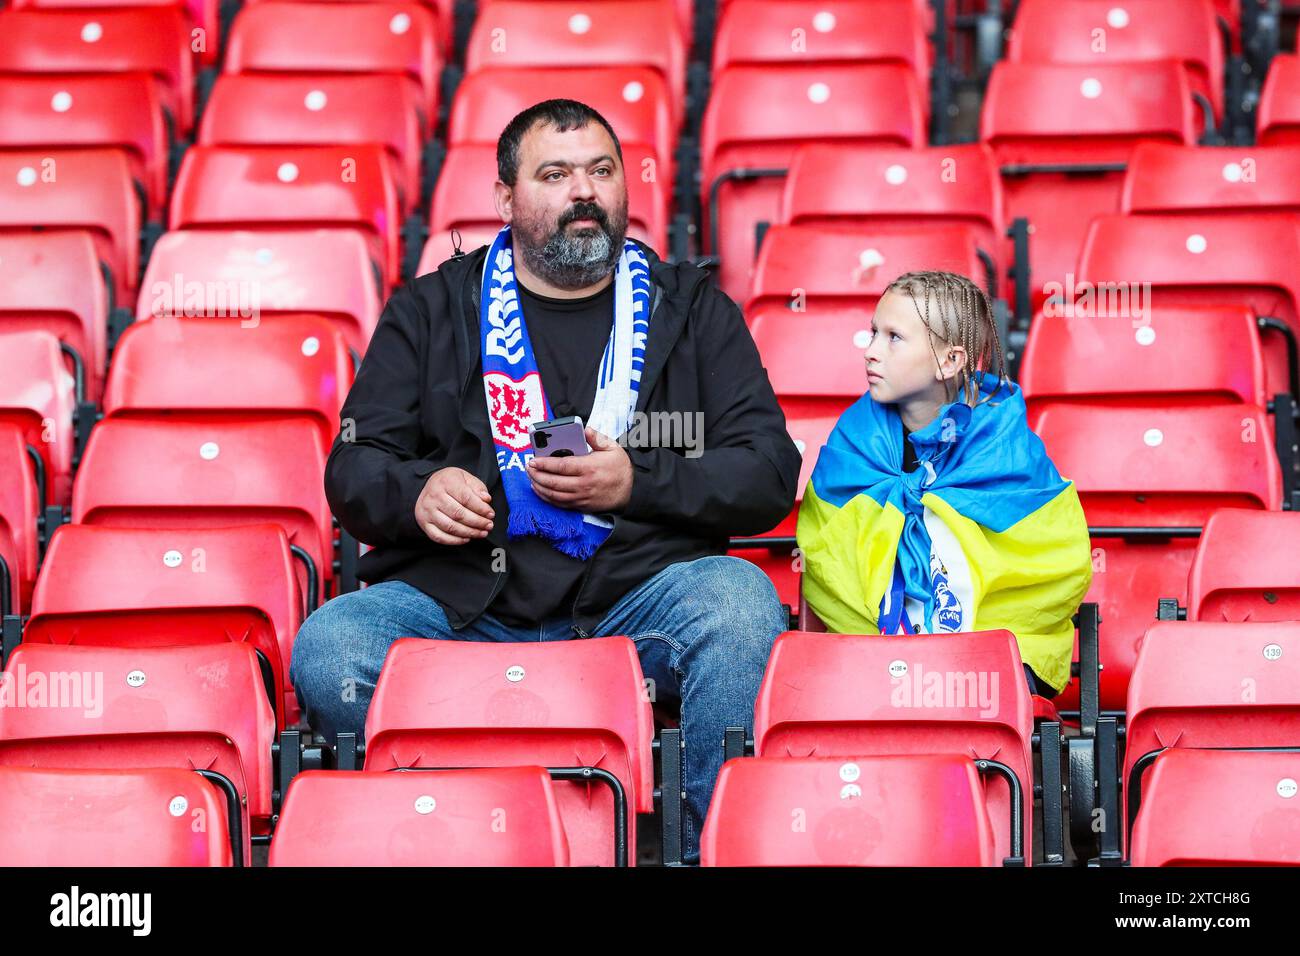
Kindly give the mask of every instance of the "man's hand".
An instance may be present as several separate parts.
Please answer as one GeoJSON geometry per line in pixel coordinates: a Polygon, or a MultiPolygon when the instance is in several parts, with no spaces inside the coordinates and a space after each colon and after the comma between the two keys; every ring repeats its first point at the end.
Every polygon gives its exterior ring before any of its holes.
{"type": "Polygon", "coordinates": [[[631,460],[622,445],[587,426],[584,437],[593,450],[585,456],[560,457],[533,457],[528,463],[528,472],[534,490],[543,500],[562,508],[594,514],[621,510],[630,499],[633,476],[631,460]]]}
{"type": "Polygon", "coordinates": [[[445,467],[430,475],[415,505],[415,517],[422,530],[435,543],[447,545],[460,545],[472,540],[486,537],[493,524],[494,512],[490,504],[490,495],[484,483],[477,477],[458,467],[445,467]]]}

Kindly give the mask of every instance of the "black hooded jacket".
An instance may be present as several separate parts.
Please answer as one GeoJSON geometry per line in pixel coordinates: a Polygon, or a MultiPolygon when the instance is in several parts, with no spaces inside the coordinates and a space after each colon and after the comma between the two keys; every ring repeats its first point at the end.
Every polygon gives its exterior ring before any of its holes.
{"type": "MultiPolygon", "coordinates": [[[[328,458],[324,481],[328,502],[344,530],[374,548],[361,557],[358,577],[369,583],[392,579],[405,581],[437,599],[457,630],[484,612],[504,584],[509,566],[508,513],[482,386],[478,306],[485,247],[479,247],[400,287],[389,300],[341,413],[341,427],[328,458]],[[415,521],[414,507],[430,473],[453,465],[480,477],[491,495],[496,521],[488,536],[454,547],[432,543],[415,521]]],[[[653,302],[637,411],[703,414],[702,454],[687,458],[685,447],[627,447],[633,466],[632,496],[588,564],[572,610],[576,634],[586,636],[621,597],[670,564],[725,552],[729,536],[757,535],[774,528],[793,506],[801,458],[786,430],[784,417],[739,309],[694,265],[662,263],[650,248],[641,246],[651,266],[653,302]]]]}

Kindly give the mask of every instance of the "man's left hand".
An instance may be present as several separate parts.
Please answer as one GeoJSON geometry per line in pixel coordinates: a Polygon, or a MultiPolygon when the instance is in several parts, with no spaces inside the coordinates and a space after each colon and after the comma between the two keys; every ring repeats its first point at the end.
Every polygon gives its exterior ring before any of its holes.
{"type": "Polygon", "coordinates": [[[633,477],[631,461],[625,449],[617,442],[587,426],[584,437],[592,450],[585,456],[559,457],[533,457],[528,464],[528,473],[534,490],[543,500],[562,508],[593,514],[620,511],[630,499],[633,477]]]}

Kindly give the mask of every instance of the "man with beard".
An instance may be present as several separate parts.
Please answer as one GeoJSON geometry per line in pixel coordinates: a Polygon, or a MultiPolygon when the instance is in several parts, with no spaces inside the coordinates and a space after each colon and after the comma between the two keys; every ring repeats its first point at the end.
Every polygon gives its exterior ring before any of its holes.
{"type": "Polygon", "coordinates": [[[604,117],[575,100],[549,100],[514,117],[499,139],[496,207],[507,225],[489,247],[453,257],[392,295],[344,407],[324,478],[328,500],[342,527],[374,549],[362,556],[359,575],[370,587],[331,599],[304,622],[293,647],[291,679],[310,724],[332,742],[341,731],[362,736],[367,709],[389,646],[401,636],[486,641],[549,641],[620,635],[631,639],[658,694],[680,698],[685,756],[687,860],[692,859],[721,759],[724,727],[751,726],[755,699],[772,643],[788,622],[771,583],[755,565],[725,554],[730,536],[768,532],[789,512],[801,463],[740,310],[689,263],[662,263],[650,248],[626,238],[628,199],[620,143],[604,117]],[[582,417],[590,453],[566,458],[533,458],[527,423],[566,416],[582,417]],[[647,429],[658,443],[642,441],[628,424],[637,418],[700,421],[703,441],[686,446],[686,429],[647,429]]]}

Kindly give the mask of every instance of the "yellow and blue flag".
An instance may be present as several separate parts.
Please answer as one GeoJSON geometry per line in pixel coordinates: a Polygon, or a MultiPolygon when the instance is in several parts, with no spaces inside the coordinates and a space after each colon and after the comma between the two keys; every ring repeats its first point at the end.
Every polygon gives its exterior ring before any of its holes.
{"type": "Polygon", "coordinates": [[[803,557],[803,595],[832,633],[948,633],[1005,628],[1015,633],[1023,661],[1057,691],[1068,682],[1073,649],[1073,616],[1091,583],[1091,553],[1086,521],[1074,484],[1060,476],[1040,440],[1028,427],[1023,397],[1018,386],[982,372],[980,382],[981,402],[974,408],[960,401],[944,405],[933,422],[909,435],[920,467],[903,472],[903,424],[894,405],[876,402],[867,393],[844,412],[821,451],[800,506],[796,538],[803,557]]]}

